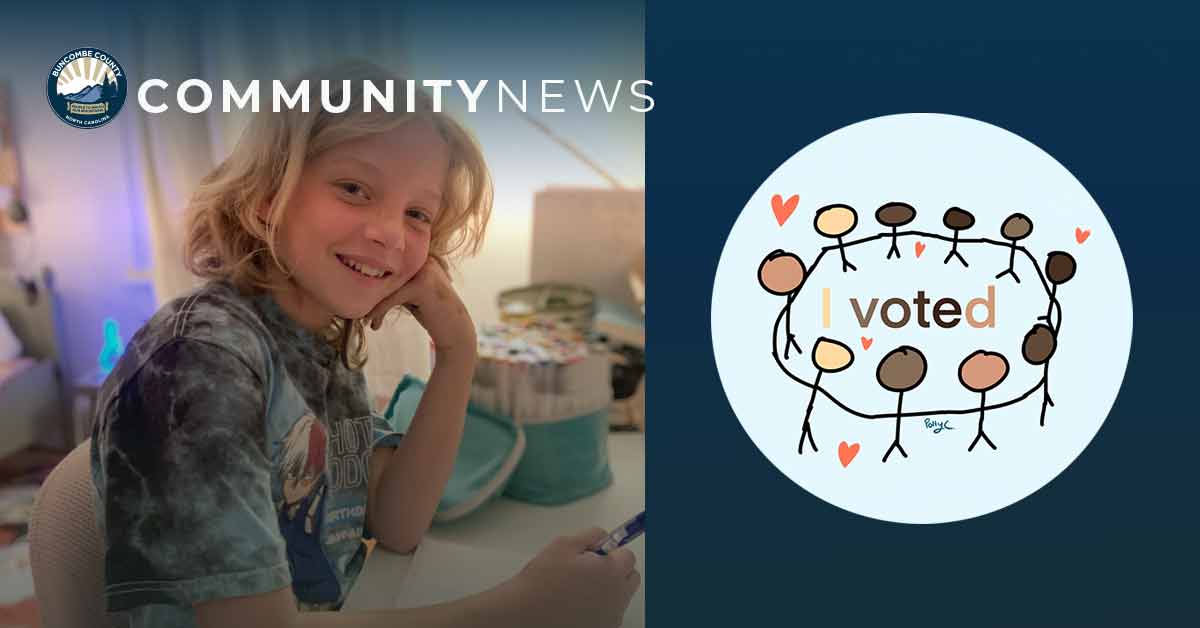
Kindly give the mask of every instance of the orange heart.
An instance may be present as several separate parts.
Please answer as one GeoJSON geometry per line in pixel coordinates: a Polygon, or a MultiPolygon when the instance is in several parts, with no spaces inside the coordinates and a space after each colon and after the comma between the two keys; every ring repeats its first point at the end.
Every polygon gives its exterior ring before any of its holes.
{"type": "Polygon", "coordinates": [[[922,242],[918,241],[915,244],[915,253],[918,258],[921,256],[926,247],[922,242]]]}
{"type": "Polygon", "coordinates": [[[862,345],[864,350],[868,350],[873,343],[873,338],[861,337],[860,336],[862,345]]]}
{"type": "Polygon", "coordinates": [[[781,195],[777,194],[771,198],[772,205],[772,209],[779,225],[782,227],[795,210],[798,204],[799,199],[798,195],[792,195],[785,203],[781,195]]]}
{"type": "Polygon", "coordinates": [[[1075,236],[1077,243],[1081,244],[1085,242],[1091,234],[1091,230],[1084,230],[1078,227],[1077,227],[1075,231],[1075,236]]]}
{"type": "Polygon", "coordinates": [[[848,445],[844,440],[839,445],[838,453],[839,459],[844,468],[848,466],[856,456],[860,449],[860,444],[856,443],[852,445],[848,445]]]}

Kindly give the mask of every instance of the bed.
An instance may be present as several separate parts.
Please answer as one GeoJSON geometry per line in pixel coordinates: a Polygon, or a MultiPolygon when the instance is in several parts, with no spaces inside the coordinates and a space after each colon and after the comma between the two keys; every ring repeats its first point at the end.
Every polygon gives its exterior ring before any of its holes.
{"type": "Polygon", "coordinates": [[[49,269],[43,269],[37,278],[20,278],[11,272],[0,270],[0,309],[23,346],[23,355],[14,360],[0,361],[0,458],[34,444],[56,443],[61,440],[60,432],[63,427],[65,412],[61,370],[58,357],[52,276],[49,269]]]}

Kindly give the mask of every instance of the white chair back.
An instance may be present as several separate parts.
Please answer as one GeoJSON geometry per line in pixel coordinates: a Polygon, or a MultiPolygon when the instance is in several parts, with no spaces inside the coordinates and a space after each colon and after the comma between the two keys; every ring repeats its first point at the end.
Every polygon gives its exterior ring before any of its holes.
{"type": "Polygon", "coordinates": [[[42,628],[68,628],[113,625],[121,615],[107,616],[103,599],[104,581],[104,543],[96,523],[95,512],[97,498],[91,477],[90,464],[90,439],[87,439],[67,455],[52,471],[39,491],[30,523],[30,557],[42,628]]]}

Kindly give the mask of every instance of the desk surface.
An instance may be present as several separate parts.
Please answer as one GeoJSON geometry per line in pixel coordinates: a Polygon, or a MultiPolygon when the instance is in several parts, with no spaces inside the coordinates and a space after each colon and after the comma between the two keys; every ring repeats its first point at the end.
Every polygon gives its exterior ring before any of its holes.
{"type": "MultiPolygon", "coordinates": [[[[640,433],[611,433],[609,440],[609,457],[614,479],[612,485],[595,495],[560,506],[539,506],[501,497],[490,502],[481,509],[456,522],[434,525],[427,536],[468,546],[533,555],[556,536],[574,533],[593,526],[611,529],[645,508],[645,466],[644,435],[640,433]]],[[[412,557],[399,555],[377,546],[368,560],[344,607],[348,610],[388,608],[393,605],[399,582],[403,579],[412,557]]],[[[639,569],[643,576],[643,584],[633,599],[627,612],[625,626],[631,628],[644,627],[645,555],[646,534],[629,546],[637,557],[639,569]]]]}

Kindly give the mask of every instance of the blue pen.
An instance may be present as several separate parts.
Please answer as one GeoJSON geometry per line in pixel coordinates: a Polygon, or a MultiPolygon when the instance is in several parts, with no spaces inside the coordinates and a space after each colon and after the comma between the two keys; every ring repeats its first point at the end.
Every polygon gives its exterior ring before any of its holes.
{"type": "Polygon", "coordinates": [[[645,530],[645,510],[617,528],[599,545],[592,548],[595,553],[603,555],[625,545],[640,536],[645,530]]]}

